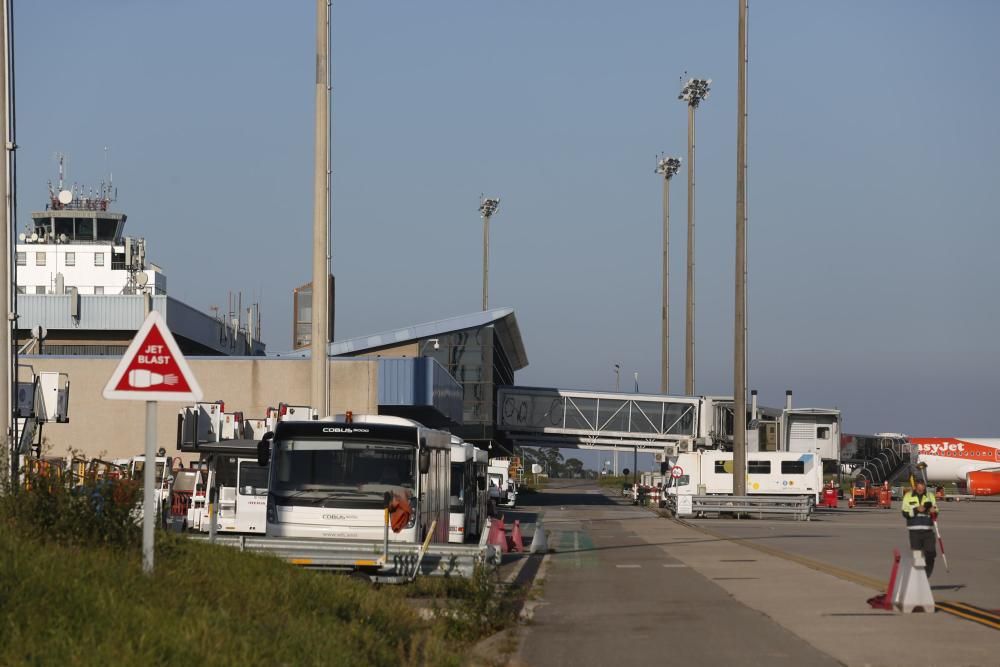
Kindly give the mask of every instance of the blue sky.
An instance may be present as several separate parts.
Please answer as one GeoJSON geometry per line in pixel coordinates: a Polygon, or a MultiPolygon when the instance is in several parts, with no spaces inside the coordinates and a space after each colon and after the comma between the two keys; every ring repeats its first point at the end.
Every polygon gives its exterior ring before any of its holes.
{"type": "MultiPolygon", "coordinates": [[[[614,362],[639,373],[642,390],[659,387],[660,181],[652,172],[657,151],[685,154],[686,112],[677,95],[682,73],[713,78],[713,93],[698,113],[697,274],[697,391],[731,393],[735,171],[737,2],[452,2],[336,2],[333,11],[334,270],[337,276],[337,336],[346,337],[477,310],[481,303],[481,228],[476,209],[480,192],[502,197],[492,235],[491,304],[515,306],[532,364],[517,379],[524,384],[610,389],[614,362]]],[[[993,194],[999,174],[997,3],[857,0],[826,4],[775,0],[752,4],[750,27],[750,380],[767,404],[780,405],[785,388],[795,389],[797,405],[840,406],[850,431],[895,430],[920,435],[1000,435],[1000,310],[996,257],[1000,234],[993,194]]],[[[262,302],[265,338],[273,351],[290,346],[291,288],[310,280],[314,6],[311,2],[105,0],[89,2],[15,2],[20,218],[42,206],[56,151],[67,153],[70,179],[95,184],[103,176],[106,144],[131,232],[148,237],[151,259],[166,268],[171,293],[201,308],[225,304],[230,289],[262,302]]],[[[672,191],[672,391],[683,389],[685,165],[672,191]]]]}

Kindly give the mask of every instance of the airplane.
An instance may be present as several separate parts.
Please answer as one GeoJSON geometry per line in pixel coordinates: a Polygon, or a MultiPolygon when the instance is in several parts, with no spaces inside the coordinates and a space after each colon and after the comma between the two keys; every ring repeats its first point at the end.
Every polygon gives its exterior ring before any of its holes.
{"type": "Polygon", "coordinates": [[[965,486],[970,494],[977,496],[1000,495],[1000,438],[955,438],[911,437],[909,441],[919,447],[919,461],[927,464],[925,472],[929,483],[956,482],[965,486]]]}

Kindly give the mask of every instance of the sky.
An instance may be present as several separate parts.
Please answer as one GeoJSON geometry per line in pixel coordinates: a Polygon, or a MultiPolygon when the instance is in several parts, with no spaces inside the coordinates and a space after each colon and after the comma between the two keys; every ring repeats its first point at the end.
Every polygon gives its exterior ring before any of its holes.
{"type": "MultiPolygon", "coordinates": [[[[637,371],[643,392],[659,388],[661,237],[661,179],[653,173],[657,152],[686,157],[687,112],[677,97],[683,75],[713,78],[712,93],[697,112],[696,392],[732,394],[738,2],[386,1],[333,3],[333,269],[337,279],[336,338],[344,338],[475,311],[481,307],[481,193],[502,198],[491,232],[490,305],[515,307],[530,363],[516,378],[519,384],[610,391],[618,362],[625,388],[637,371]]],[[[852,0],[826,4],[768,0],[751,4],[749,48],[749,381],[766,405],[781,406],[785,389],[794,389],[796,406],[839,407],[848,432],[900,431],[915,435],[1000,435],[1000,295],[997,266],[1000,226],[993,195],[1000,172],[998,3],[852,0]]],[[[66,153],[69,180],[95,185],[111,170],[130,233],[148,238],[150,259],[165,269],[171,294],[204,310],[225,304],[230,290],[261,303],[264,338],[272,352],[291,347],[291,289],[310,280],[315,4],[299,1],[15,0],[19,227],[45,203],[47,181],[56,179],[56,152],[66,153]]],[[[687,160],[671,190],[671,392],[683,391],[687,160]]]]}

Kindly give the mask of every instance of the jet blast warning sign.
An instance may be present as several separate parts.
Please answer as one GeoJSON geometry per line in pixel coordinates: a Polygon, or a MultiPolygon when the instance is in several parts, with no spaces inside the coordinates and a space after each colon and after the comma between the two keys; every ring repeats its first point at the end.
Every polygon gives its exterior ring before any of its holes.
{"type": "Polygon", "coordinates": [[[126,400],[195,402],[201,399],[202,393],[176,342],[159,313],[152,310],[127,350],[103,392],[104,398],[126,400]]]}

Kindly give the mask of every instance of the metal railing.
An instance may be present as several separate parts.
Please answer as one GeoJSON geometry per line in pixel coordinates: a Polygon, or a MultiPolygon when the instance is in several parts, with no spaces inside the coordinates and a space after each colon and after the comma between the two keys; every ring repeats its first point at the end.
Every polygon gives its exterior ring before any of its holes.
{"type": "Polygon", "coordinates": [[[789,518],[797,520],[810,520],[815,505],[814,498],[810,496],[762,496],[702,495],[680,496],[691,499],[690,508],[684,500],[678,510],[678,495],[667,496],[666,506],[677,517],[691,516],[700,518],[713,516],[720,517],[731,515],[736,517],[765,518],[789,518]]]}
{"type": "MultiPolygon", "coordinates": [[[[268,553],[289,562],[310,569],[366,572],[373,581],[384,583],[400,583],[411,580],[418,575],[471,577],[478,565],[498,565],[500,556],[493,545],[431,543],[424,552],[422,544],[390,542],[388,558],[383,558],[383,542],[298,538],[281,538],[239,535],[216,535],[216,542],[245,551],[268,553]]],[[[208,536],[197,535],[191,539],[208,540],[208,536]]]]}

